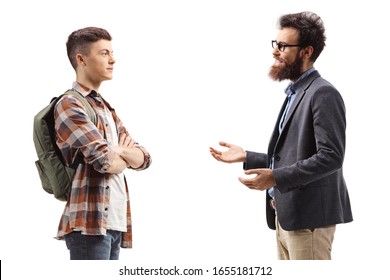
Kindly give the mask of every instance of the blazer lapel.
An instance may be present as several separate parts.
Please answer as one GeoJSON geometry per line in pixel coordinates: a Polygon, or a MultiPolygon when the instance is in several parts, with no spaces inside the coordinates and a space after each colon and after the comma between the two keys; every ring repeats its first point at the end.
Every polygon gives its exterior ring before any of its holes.
{"type": "Polygon", "coordinates": [[[308,76],[305,80],[302,85],[296,92],[296,97],[293,103],[291,106],[284,122],[284,125],[282,129],[279,134],[279,123],[285,107],[287,102],[287,97],[279,114],[271,139],[269,148],[269,153],[273,154],[280,138],[283,133],[285,133],[286,130],[290,121],[306,92],[314,80],[320,76],[319,72],[316,70],[308,76]]]}
{"type": "Polygon", "coordinates": [[[315,79],[321,76],[318,72],[319,71],[315,71],[309,75],[304,81],[302,85],[296,92],[296,97],[293,103],[290,108],[285,120],[285,125],[284,125],[280,134],[282,134],[284,129],[287,125],[294,113],[300,103],[300,102],[306,93],[307,90],[315,79]]]}
{"type": "Polygon", "coordinates": [[[283,113],[288,101],[287,96],[280,110],[276,123],[274,127],[274,130],[271,136],[270,142],[269,143],[268,152],[269,158],[271,158],[270,156],[273,155],[274,151],[280,136],[279,131],[279,124],[282,117],[283,113]]]}

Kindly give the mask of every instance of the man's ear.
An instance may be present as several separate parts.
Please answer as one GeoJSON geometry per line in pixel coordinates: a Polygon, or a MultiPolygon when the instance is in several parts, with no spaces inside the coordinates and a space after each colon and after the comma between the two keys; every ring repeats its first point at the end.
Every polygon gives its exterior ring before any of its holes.
{"type": "Polygon", "coordinates": [[[84,58],[82,54],[76,54],[76,58],[78,65],[86,66],[86,64],[84,58]]]}
{"type": "Polygon", "coordinates": [[[308,46],[306,47],[302,50],[303,52],[303,56],[307,59],[309,60],[313,53],[314,49],[312,46],[308,46]]]}

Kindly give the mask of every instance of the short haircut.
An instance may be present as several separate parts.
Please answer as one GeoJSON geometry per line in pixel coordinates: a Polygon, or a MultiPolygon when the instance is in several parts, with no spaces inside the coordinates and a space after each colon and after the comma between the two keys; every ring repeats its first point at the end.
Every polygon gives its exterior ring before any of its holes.
{"type": "Polygon", "coordinates": [[[90,51],[90,45],[95,42],[102,40],[100,39],[111,41],[112,39],[111,35],[104,29],[96,27],[85,27],[87,28],[80,29],[73,32],[68,36],[68,41],[66,42],[67,54],[71,64],[76,71],[77,65],[76,54],[79,53],[86,55],[88,55],[90,51]]]}
{"type": "Polygon", "coordinates": [[[299,34],[299,40],[298,44],[303,45],[303,47],[312,46],[314,50],[310,60],[314,62],[319,56],[324,49],[326,40],[324,24],[321,18],[316,14],[312,12],[305,11],[305,12],[296,13],[292,14],[287,14],[280,17],[278,23],[280,29],[287,28],[293,28],[297,30],[299,34]]]}

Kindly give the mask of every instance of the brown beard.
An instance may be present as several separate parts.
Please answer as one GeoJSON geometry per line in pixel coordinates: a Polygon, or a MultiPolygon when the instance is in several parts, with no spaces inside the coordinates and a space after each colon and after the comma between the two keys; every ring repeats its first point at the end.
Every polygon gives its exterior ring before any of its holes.
{"type": "Polygon", "coordinates": [[[269,77],[273,80],[275,81],[279,81],[286,80],[286,79],[294,81],[298,79],[301,75],[301,71],[303,63],[303,59],[299,56],[298,52],[297,55],[295,59],[291,64],[286,62],[285,61],[285,66],[281,67],[283,68],[275,67],[271,66],[269,73],[269,77]]]}

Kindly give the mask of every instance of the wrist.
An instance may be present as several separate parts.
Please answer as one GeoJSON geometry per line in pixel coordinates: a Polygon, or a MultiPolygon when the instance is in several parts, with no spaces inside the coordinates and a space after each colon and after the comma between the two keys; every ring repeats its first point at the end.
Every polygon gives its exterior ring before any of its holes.
{"type": "Polygon", "coordinates": [[[246,151],[242,151],[242,152],[239,158],[239,162],[246,162],[247,158],[247,152],[246,151]]]}

